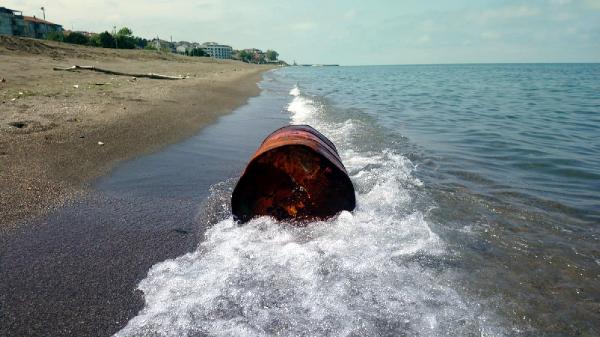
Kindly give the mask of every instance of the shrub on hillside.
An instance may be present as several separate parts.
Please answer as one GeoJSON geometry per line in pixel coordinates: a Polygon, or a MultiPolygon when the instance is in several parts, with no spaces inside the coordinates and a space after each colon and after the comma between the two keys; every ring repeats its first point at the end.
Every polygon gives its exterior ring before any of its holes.
{"type": "Polygon", "coordinates": [[[62,42],[64,40],[64,36],[62,32],[57,32],[51,31],[53,32],[48,32],[46,39],[49,40],[54,41],[58,41],[62,42]]]}
{"type": "Polygon", "coordinates": [[[116,46],[114,37],[107,31],[106,31],[99,34],[98,33],[98,38],[99,46],[105,48],[115,48],[116,46]]]}
{"type": "Polygon", "coordinates": [[[83,45],[87,45],[89,42],[89,38],[85,35],[81,33],[77,32],[71,32],[71,33],[65,36],[64,38],[64,42],[75,44],[83,45]]]}
{"type": "Polygon", "coordinates": [[[200,48],[194,48],[189,51],[189,56],[195,56],[199,57],[208,56],[204,50],[200,48]]]}

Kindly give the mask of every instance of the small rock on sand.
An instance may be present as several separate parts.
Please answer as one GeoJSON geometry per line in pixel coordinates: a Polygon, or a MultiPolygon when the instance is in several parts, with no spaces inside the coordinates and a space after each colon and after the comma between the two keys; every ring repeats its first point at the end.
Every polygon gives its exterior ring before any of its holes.
{"type": "Polygon", "coordinates": [[[98,145],[103,146],[104,144],[104,143],[100,141],[99,140],[98,145]]]}

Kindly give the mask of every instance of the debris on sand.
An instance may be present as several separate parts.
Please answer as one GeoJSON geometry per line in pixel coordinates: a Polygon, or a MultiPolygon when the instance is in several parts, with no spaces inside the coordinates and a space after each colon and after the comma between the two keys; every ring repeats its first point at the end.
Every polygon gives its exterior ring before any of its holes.
{"type": "Polygon", "coordinates": [[[58,71],[73,71],[77,72],[80,70],[88,70],[103,73],[114,75],[126,76],[148,78],[152,79],[173,80],[180,80],[185,79],[188,77],[178,76],[171,76],[153,73],[141,74],[135,74],[104,69],[93,66],[83,66],[75,65],[70,67],[54,67],[53,70],[58,71]]]}

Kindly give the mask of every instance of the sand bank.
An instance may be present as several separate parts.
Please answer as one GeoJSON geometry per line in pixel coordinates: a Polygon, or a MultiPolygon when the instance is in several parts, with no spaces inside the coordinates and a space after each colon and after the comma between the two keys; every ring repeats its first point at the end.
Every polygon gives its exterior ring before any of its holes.
{"type": "Polygon", "coordinates": [[[0,88],[0,230],[10,228],[20,221],[40,215],[61,205],[82,193],[93,179],[108,171],[119,161],[156,150],[190,136],[220,116],[229,112],[260,91],[256,85],[261,73],[270,68],[233,61],[188,57],[151,51],[102,49],[20,38],[0,37],[0,88]],[[125,72],[190,76],[186,79],[172,81],[109,75],[86,71],[76,72],[52,71],[53,66],[88,65],[125,72]]]}

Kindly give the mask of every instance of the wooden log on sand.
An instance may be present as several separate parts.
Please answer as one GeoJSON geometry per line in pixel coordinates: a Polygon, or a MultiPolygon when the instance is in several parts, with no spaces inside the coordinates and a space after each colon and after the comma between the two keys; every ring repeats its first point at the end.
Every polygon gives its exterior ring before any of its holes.
{"type": "Polygon", "coordinates": [[[110,70],[100,68],[93,66],[83,66],[76,65],[64,68],[62,67],[54,67],[53,70],[58,71],[70,71],[87,70],[104,73],[112,75],[123,76],[127,76],[139,78],[161,79],[166,80],[180,80],[185,79],[188,77],[178,76],[172,76],[153,73],[128,73],[110,70]]]}

